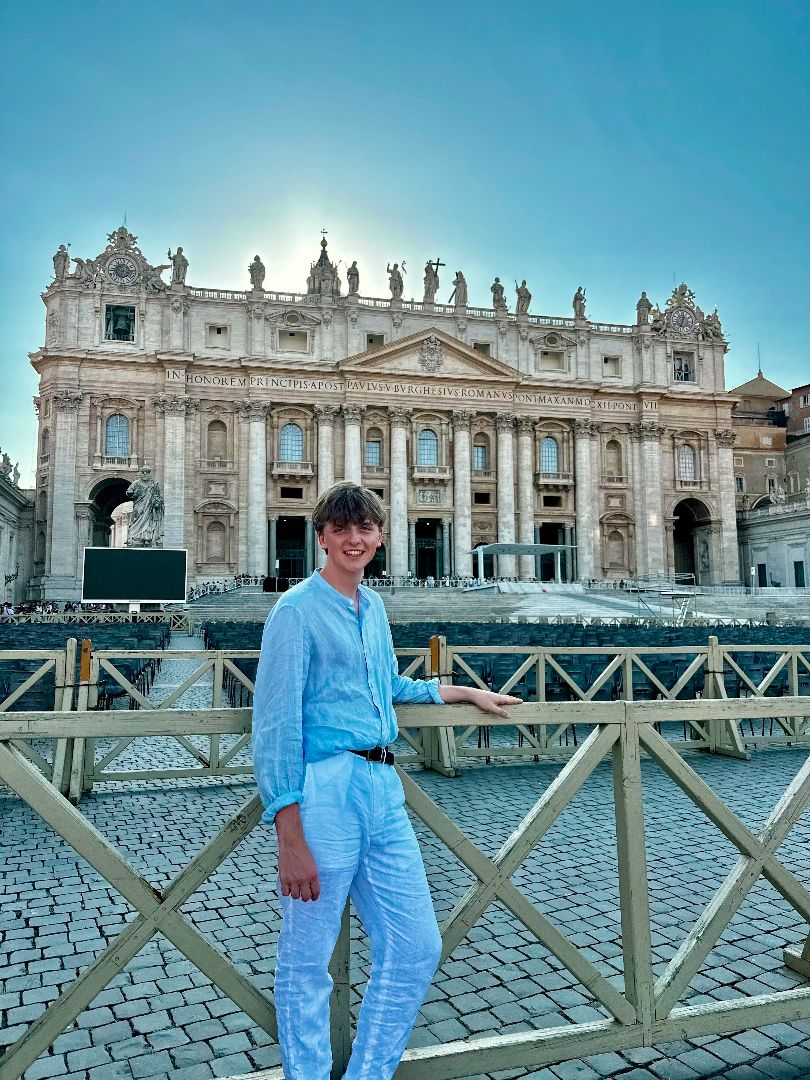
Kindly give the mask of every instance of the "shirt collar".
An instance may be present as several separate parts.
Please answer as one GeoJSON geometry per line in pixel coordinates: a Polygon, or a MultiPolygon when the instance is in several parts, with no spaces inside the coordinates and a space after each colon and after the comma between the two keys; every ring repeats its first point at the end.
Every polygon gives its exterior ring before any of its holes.
{"type": "MultiPolygon", "coordinates": [[[[355,608],[353,600],[340,592],[336,589],[322,576],[320,567],[313,571],[310,579],[325,595],[329,596],[344,606],[346,606],[354,612],[355,608]]],[[[365,593],[366,587],[361,583],[358,587],[358,594],[362,605],[368,605],[368,599],[365,593]]]]}

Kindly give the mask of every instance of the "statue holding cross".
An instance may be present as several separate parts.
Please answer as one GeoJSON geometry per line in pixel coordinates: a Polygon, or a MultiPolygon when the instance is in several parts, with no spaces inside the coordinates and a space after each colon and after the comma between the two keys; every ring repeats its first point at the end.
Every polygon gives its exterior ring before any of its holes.
{"type": "Polygon", "coordinates": [[[434,262],[428,260],[425,266],[424,277],[424,292],[423,303],[433,303],[439,287],[439,278],[438,269],[445,264],[438,259],[434,262]]]}

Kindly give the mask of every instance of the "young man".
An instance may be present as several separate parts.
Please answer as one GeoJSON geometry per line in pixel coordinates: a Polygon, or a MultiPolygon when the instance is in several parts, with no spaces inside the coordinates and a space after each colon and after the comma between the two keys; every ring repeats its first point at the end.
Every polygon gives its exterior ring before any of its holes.
{"type": "Polygon", "coordinates": [[[484,712],[508,716],[502,707],[519,699],[478,689],[446,686],[400,676],[382,600],[361,582],[363,571],[383,542],[384,508],[374,493],[348,482],[335,485],[320,498],[313,513],[313,525],[326,557],[325,567],[281,597],[266,623],[257,674],[253,716],[254,768],[268,823],[275,822],[279,849],[279,879],[283,921],[278,945],[275,998],[285,1080],[330,1080],[329,1001],[332,983],[328,970],[347,896],[351,898],[372,943],[372,968],[345,1080],[389,1080],[395,1070],[440,957],[441,942],[419,847],[404,806],[403,790],[387,746],[398,737],[394,703],[471,702],[484,712]]]}

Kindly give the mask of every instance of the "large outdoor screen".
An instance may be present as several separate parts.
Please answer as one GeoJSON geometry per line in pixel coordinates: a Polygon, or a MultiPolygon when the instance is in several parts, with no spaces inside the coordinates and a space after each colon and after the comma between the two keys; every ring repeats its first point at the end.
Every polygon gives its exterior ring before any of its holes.
{"type": "Polygon", "coordinates": [[[82,585],[82,602],[115,603],[139,602],[154,603],[184,602],[186,598],[186,574],[187,552],[183,549],[89,547],[84,549],[82,585]]]}

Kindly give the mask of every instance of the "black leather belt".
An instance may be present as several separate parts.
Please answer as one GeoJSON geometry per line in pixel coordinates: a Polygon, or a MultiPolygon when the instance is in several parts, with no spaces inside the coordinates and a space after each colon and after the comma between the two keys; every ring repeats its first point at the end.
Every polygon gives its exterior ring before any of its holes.
{"type": "Polygon", "coordinates": [[[364,758],[369,762],[380,763],[387,765],[393,765],[395,760],[394,754],[386,747],[377,746],[368,750],[351,750],[350,752],[364,758]]]}

